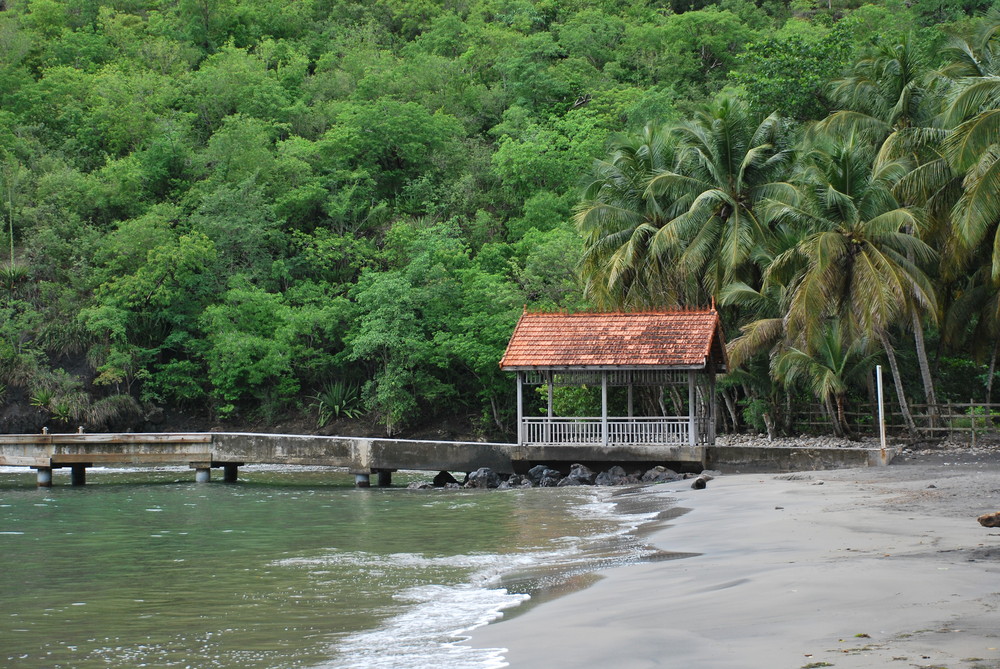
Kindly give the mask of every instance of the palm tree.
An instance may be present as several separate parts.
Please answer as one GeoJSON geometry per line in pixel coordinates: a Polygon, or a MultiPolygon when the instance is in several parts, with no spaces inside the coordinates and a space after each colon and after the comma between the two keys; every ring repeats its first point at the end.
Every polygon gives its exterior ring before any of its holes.
{"type": "Polygon", "coordinates": [[[839,437],[850,437],[850,430],[845,413],[846,396],[851,384],[864,379],[869,372],[876,353],[865,353],[868,344],[864,339],[849,343],[841,336],[839,321],[831,321],[807,348],[790,347],[776,357],[774,367],[775,376],[790,386],[798,382],[803,382],[817,398],[824,403],[834,428],[835,435],[839,437]]]}
{"type": "Polygon", "coordinates": [[[660,228],[650,241],[650,250],[655,256],[677,258],[677,272],[686,277],[697,277],[701,284],[702,299],[719,296],[723,287],[731,282],[741,280],[752,285],[760,285],[760,268],[752,261],[755,249],[771,234],[756,210],[757,204],[768,195],[772,186],[787,175],[794,158],[788,125],[774,113],[762,121],[755,119],[747,105],[733,97],[722,97],[699,114],[695,120],[676,127],[680,148],[676,169],[662,170],[649,181],[646,191],[648,197],[669,202],[684,210],[660,228]]]}
{"type": "Polygon", "coordinates": [[[794,281],[786,319],[787,335],[792,345],[809,352],[833,321],[848,344],[879,338],[892,367],[899,403],[911,434],[916,428],[910,416],[888,331],[890,327],[904,321],[917,309],[936,315],[935,291],[919,264],[930,262],[937,256],[929,246],[907,230],[920,230],[923,221],[916,210],[899,206],[892,193],[892,185],[906,172],[907,166],[898,162],[882,165],[877,172],[872,169],[874,149],[855,135],[844,142],[817,147],[807,155],[799,182],[777,191],[762,209],[771,220],[782,220],[810,231],[794,249],[778,257],[772,267],[781,267],[796,255],[804,265],[794,281]]]}
{"type": "Polygon", "coordinates": [[[576,210],[574,220],[584,240],[584,254],[581,261],[581,272],[585,280],[585,293],[597,306],[615,308],[629,307],[640,308],[684,303],[686,287],[669,269],[671,259],[650,254],[650,241],[666,223],[678,214],[678,203],[649,197],[646,191],[647,184],[657,174],[674,168],[677,156],[677,137],[669,126],[647,126],[636,136],[619,136],[613,140],[609,157],[595,162],[592,177],[576,210]]]}
{"type": "Polygon", "coordinates": [[[941,76],[951,84],[951,96],[943,117],[944,126],[953,129],[943,143],[943,153],[953,171],[963,177],[963,190],[952,211],[956,245],[950,262],[956,274],[965,268],[983,243],[991,239],[991,274],[995,280],[1000,279],[1000,158],[1000,40],[996,39],[1000,31],[1000,11],[990,11],[971,42],[954,40],[948,49],[953,61],[941,70],[941,76]]]}
{"type": "MultiPolygon", "coordinates": [[[[939,224],[926,226],[921,232],[924,239],[943,243],[950,234],[949,212],[957,184],[938,148],[947,134],[943,129],[931,127],[939,110],[939,96],[925,58],[909,34],[898,43],[883,42],[876,47],[872,55],[858,61],[847,76],[833,83],[832,97],[842,108],[814,126],[814,131],[844,138],[853,133],[862,133],[881,146],[875,169],[906,158],[914,166],[893,191],[905,205],[927,205],[930,215],[925,219],[939,224]]],[[[936,423],[936,396],[924,338],[924,314],[915,308],[910,315],[918,362],[932,426],[936,423]]]]}

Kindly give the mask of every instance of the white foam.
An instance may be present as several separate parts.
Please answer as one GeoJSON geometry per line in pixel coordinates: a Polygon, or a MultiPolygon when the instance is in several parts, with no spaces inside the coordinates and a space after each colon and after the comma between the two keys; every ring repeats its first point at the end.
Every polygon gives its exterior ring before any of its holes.
{"type": "Polygon", "coordinates": [[[352,635],[340,641],[336,646],[337,658],[317,666],[317,669],[367,669],[374,666],[383,669],[402,669],[480,667],[489,668],[506,666],[503,656],[504,648],[479,649],[460,644],[469,638],[467,632],[500,618],[504,609],[515,606],[528,599],[527,595],[510,593],[505,589],[484,589],[467,584],[455,586],[434,585],[415,587],[398,594],[397,598],[410,604],[403,613],[391,618],[379,629],[352,635]]]}

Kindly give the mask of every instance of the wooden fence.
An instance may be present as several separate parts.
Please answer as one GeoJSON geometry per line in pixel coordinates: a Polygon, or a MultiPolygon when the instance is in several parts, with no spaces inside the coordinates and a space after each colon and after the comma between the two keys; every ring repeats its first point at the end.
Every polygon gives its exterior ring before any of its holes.
{"type": "MultiPolygon", "coordinates": [[[[952,437],[963,437],[975,443],[978,437],[987,434],[1000,434],[1000,403],[970,402],[951,402],[934,405],[922,404],[909,404],[910,412],[918,429],[923,435],[941,438],[952,437]]],[[[819,404],[807,405],[794,405],[792,409],[792,431],[796,433],[830,433],[832,429],[831,422],[819,404]]],[[[852,431],[861,435],[878,435],[878,416],[877,403],[860,408],[856,403],[852,410],[844,412],[852,431]]],[[[897,404],[887,398],[884,407],[887,432],[895,437],[907,434],[905,422],[897,404]]]]}

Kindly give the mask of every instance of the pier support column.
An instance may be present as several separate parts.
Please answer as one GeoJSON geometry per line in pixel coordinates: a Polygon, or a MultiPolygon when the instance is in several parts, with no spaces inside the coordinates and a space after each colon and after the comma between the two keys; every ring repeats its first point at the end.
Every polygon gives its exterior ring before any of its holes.
{"type": "Polygon", "coordinates": [[[52,487],[52,467],[37,467],[37,487],[52,487]]]}
{"type": "Polygon", "coordinates": [[[227,483],[234,483],[238,481],[238,464],[234,463],[223,463],[223,481],[227,483]]]}
{"type": "Polygon", "coordinates": [[[197,483],[209,483],[211,479],[211,468],[200,468],[196,468],[196,474],[195,479],[197,483]]]}
{"type": "Polygon", "coordinates": [[[71,486],[83,486],[86,482],[86,465],[82,464],[74,464],[70,466],[71,472],[71,486]]]}
{"type": "Polygon", "coordinates": [[[369,474],[355,474],[355,486],[359,488],[368,488],[371,486],[369,474]]]}
{"type": "Polygon", "coordinates": [[[391,487],[391,470],[378,470],[377,473],[377,487],[391,487]]]}

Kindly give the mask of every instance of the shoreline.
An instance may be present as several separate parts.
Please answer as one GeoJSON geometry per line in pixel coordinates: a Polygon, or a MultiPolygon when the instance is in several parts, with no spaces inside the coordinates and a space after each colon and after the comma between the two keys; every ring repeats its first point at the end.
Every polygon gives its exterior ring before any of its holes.
{"type": "Polygon", "coordinates": [[[822,666],[859,669],[880,666],[994,669],[1000,665],[1000,532],[979,526],[976,516],[1000,509],[1000,458],[994,453],[975,455],[955,451],[907,458],[888,467],[780,474],[726,474],[710,482],[706,490],[693,490],[684,481],[651,486],[645,494],[662,498],[664,504],[690,509],[645,537],[648,543],[665,552],[694,554],[680,559],[636,564],[603,570],[599,582],[471,632],[473,647],[503,648],[508,666],[641,667],[666,666],[731,669],[822,666]]]}

